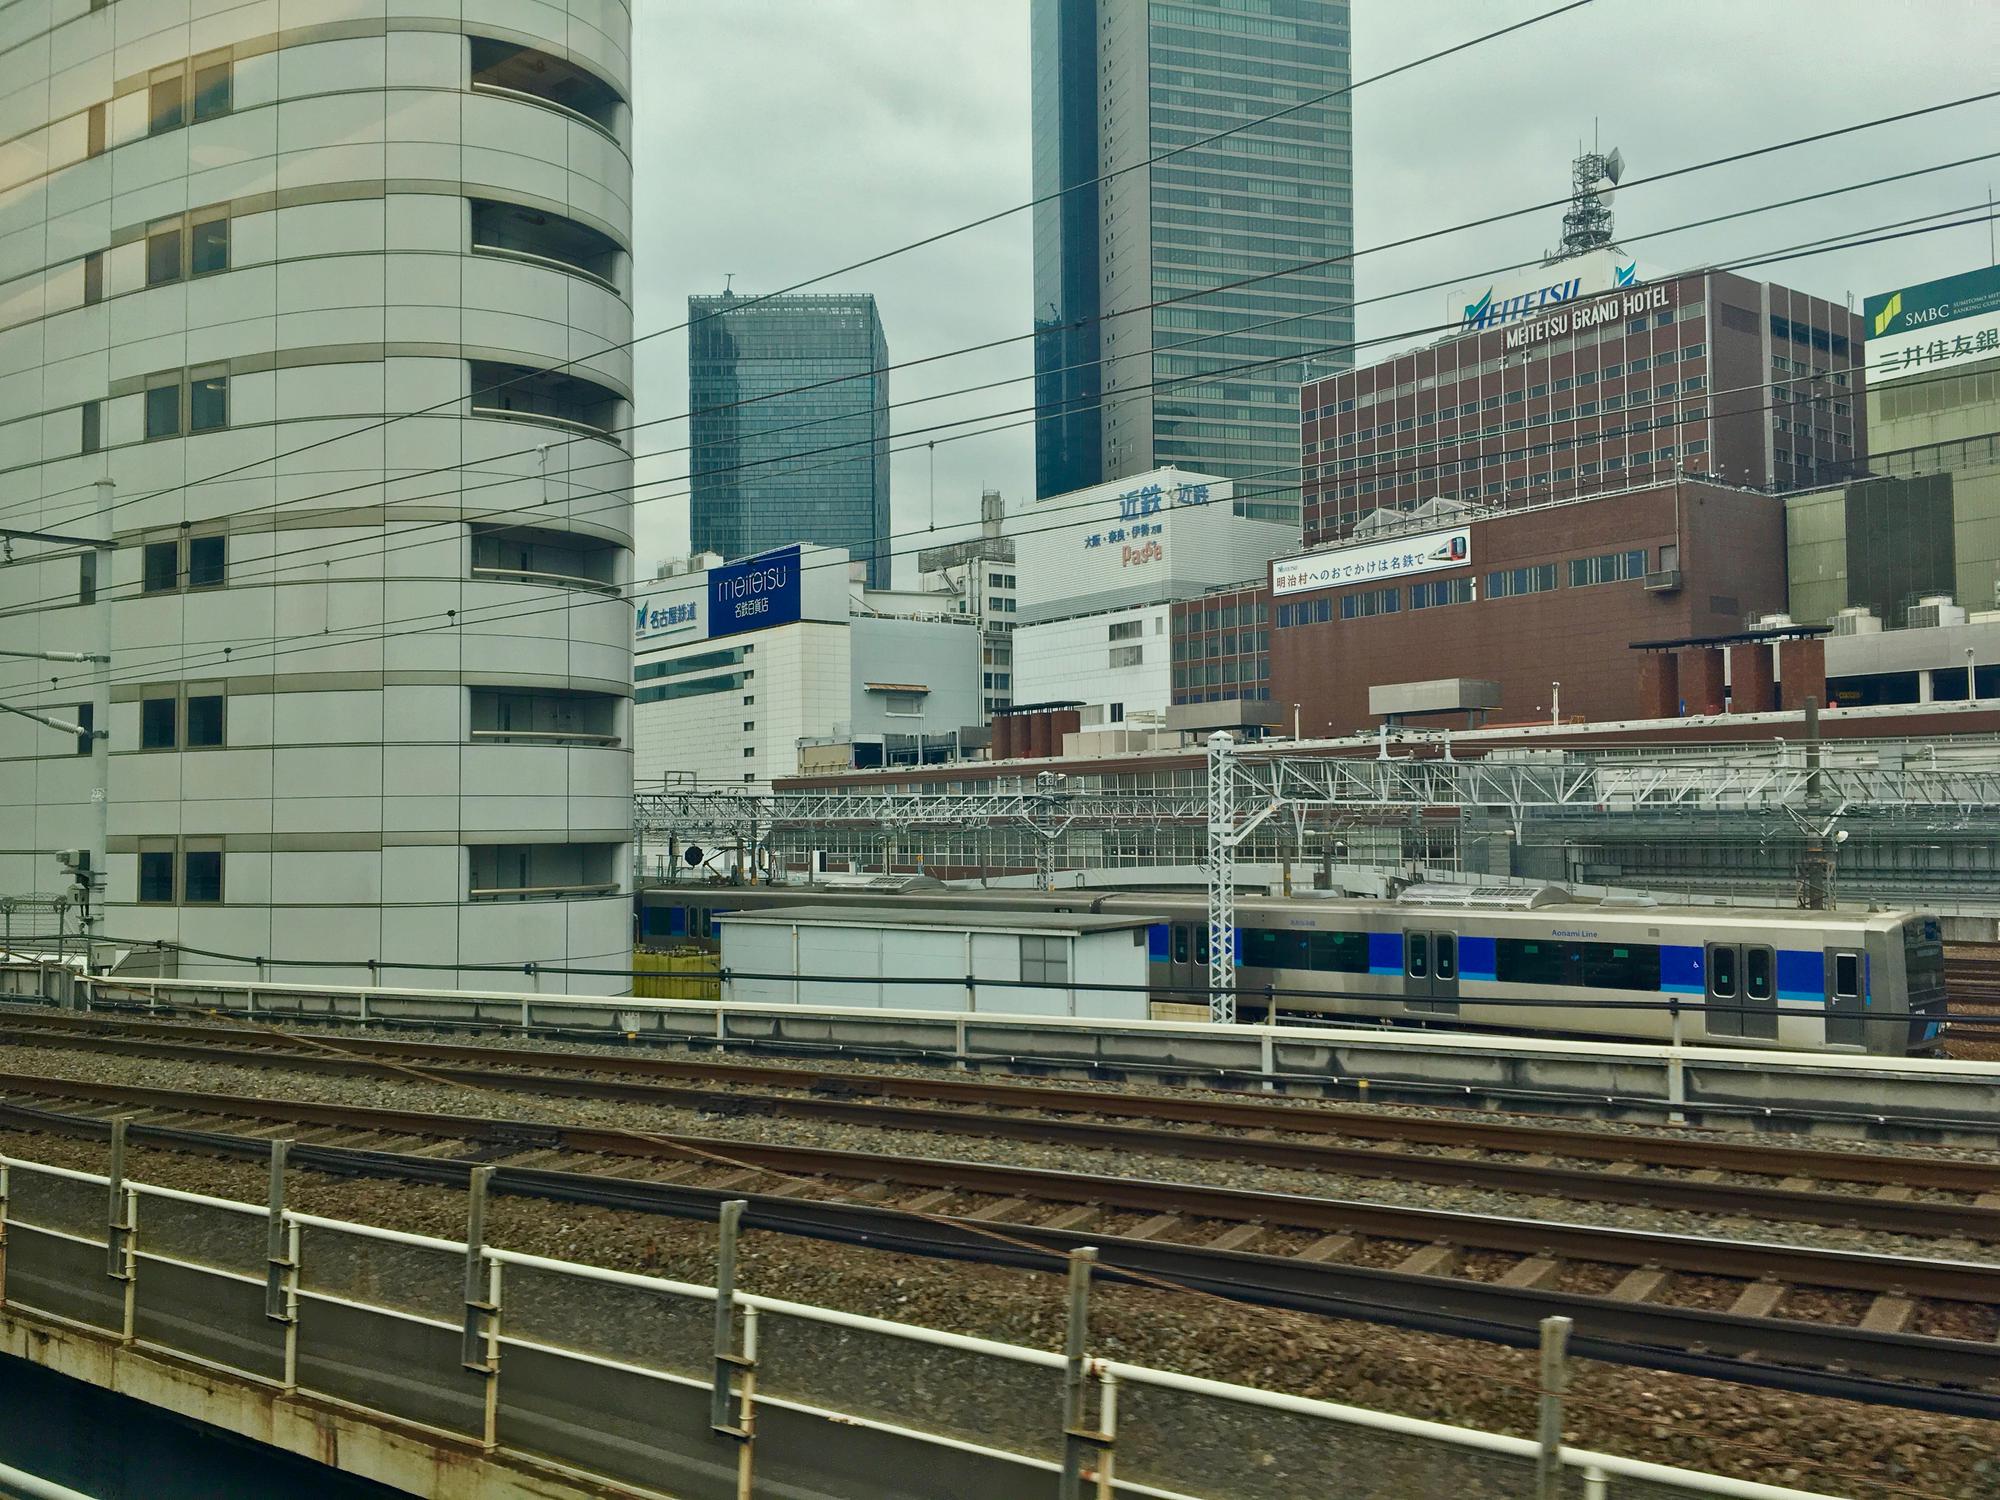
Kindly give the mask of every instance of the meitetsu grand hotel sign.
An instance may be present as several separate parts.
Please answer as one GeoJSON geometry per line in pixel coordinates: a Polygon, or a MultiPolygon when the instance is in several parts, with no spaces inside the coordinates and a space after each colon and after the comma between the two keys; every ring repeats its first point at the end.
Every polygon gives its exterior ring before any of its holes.
{"type": "Polygon", "coordinates": [[[1459,331],[1466,334],[1505,330],[1507,349],[1525,348],[1565,333],[1671,306],[1671,286],[1645,286],[1638,265],[1616,250],[1602,250],[1531,270],[1482,287],[1462,288],[1453,293],[1453,309],[1460,310],[1459,331]]]}

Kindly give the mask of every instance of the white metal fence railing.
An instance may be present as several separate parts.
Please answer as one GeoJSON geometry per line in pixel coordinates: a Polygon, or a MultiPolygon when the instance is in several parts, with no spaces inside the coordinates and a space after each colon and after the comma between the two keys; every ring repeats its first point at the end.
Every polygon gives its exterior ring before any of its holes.
{"type": "Polygon", "coordinates": [[[1545,1346],[1540,1440],[1508,1437],[1094,1358],[1089,1342],[1090,1251],[1071,1257],[1068,1345],[1056,1354],[742,1292],[735,1287],[736,1203],[722,1205],[715,1288],[563,1261],[492,1247],[483,1236],[489,1168],[473,1169],[463,1242],[302,1214],[285,1206],[287,1144],[273,1143],[268,1203],[259,1206],[126,1180],[123,1125],[116,1121],[103,1175],[0,1156],[0,1224],[7,1248],[0,1302],[6,1316],[204,1363],[270,1395],[303,1394],[434,1431],[505,1460],[552,1463],[690,1500],[768,1492],[834,1500],[919,1500],[923,1497],[1196,1500],[1399,1500],[1412,1495],[1657,1500],[1696,1496],[1814,1500],[1807,1492],[1680,1470],[1563,1445],[1561,1332],[1545,1346]]]}

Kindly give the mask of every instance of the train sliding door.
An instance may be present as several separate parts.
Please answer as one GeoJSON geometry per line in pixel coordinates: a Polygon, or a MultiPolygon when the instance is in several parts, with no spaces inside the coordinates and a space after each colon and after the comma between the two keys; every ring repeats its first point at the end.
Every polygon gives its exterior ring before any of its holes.
{"type": "Polygon", "coordinates": [[[1706,951],[1706,1032],[1711,1035],[1775,1040],[1778,1034],[1778,1018],[1774,951],[1770,947],[1751,944],[1709,944],[1706,951]]]}
{"type": "Polygon", "coordinates": [[[1829,1046],[1863,1046],[1866,1041],[1866,967],[1864,954],[1857,949],[1826,949],[1825,953],[1826,997],[1825,1040],[1829,1046]]]}
{"type": "Polygon", "coordinates": [[[1405,999],[1410,1010],[1418,1012],[1452,1014],[1458,1011],[1459,975],[1459,940],[1456,932],[1408,930],[1405,935],[1405,999]]]}

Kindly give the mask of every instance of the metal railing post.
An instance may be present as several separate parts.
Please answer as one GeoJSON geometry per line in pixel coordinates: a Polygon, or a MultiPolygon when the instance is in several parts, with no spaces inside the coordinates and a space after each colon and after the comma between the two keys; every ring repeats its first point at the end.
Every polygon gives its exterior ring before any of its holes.
{"type": "Polygon", "coordinates": [[[732,1374],[750,1369],[748,1359],[737,1352],[734,1333],[734,1289],[740,1221],[748,1200],[738,1200],[723,1202],[718,1215],[719,1240],[718,1245],[710,1421],[712,1431],[741,1440],[749,1436],[747,1429],[731,1421],[729,1407],[732,1374]]]}
{"type": "Polygon", "coordinates": [[[1564,1422],[1563,1401],[1569,1375],[1567,1344],[1573,1324],[1568,1317],[1549,1317],[1540,1323],[1540,1393],[1538,1405],[1536,1500],[1561,1500],[1563,1485],[1563,1467],[1560,1454],[1564,1422]]]}
{"type": "Polygon", "coordinates": [[[8,1241],[8,1229],[11,1218],[11,1167],[0,1161],[0,1308],[5,1308],[7,1301],[7,1285],[6,1276],[8,1241]]]}
{"type": "Polygon", "coordinates": [[[275,1139],[271,1143],[267,1200],[267,1257],[265,1313],[268,1320],[287,1322],[290,1313],[287,1277],[294,1268],[290,1257],[285,1212],[286,1186],[285,1177],[290,1141],[286,1139],[275,1139]]]}
{"type": "Polygon", "coordinates": [[[1068,1258],[1068,1304],[1065,1343],[1064,1426],[1060,1500],[1085,1500],[1084,1484],[1087,1469],[1095,1469],[1094,1461],[1109,1447],[1109,1433],[1089,1426],[1089,1389],[1091,1380],[1088,1353],[1090,1279],[1098,1251],[1086,1245],[1071,1252],[1068,1258]]]}
{"type": "Polygon", "coordinates": [[[484,1223],[489,1184],[496,1169],[490,1166],[473,1167],[470,1175],[463,1298],[464,1303],[460,1362],[465,1368],[491,1374],[483,1319],[494,1310],[488,1298],[488,1283],[484,1250],[484,1223]]]}
{"type": "Polygon", "coordinates": [[[126,1261],[126,1246],[130,1227],[127,1216],[126,1189],[124,1180],[128,1117],[118,1116],[110,1121],[110,1158],[108,1167],[106,1273],[110,1278],[123,1279],[130,1273],[126,1261]]]}

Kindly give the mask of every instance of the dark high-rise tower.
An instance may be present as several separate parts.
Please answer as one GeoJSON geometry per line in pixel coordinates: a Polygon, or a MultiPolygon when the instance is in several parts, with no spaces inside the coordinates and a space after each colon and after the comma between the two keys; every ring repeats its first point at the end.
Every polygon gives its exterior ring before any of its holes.
{"type": "Polygon", "coordinates": [[[870,586],[888,586],[891,549],[887,347],[875,298],[869,294],[803,294],[756,300],[727,293],[689,298],[689,369],[691,428],[690,538],[692,547],[736,558],[799,541],[846,548],[854,560],[868,562],[870,586]]]}
{"type": "Polygon", "coordinates": [[[1237,477],[1241,493],[1294,502],[1298,492],[1297,401],[1302,377],[1347,366],[1352,327],[1351,114],[1343,90],[1351,77],[1347,0],[1262,0],[1253,15],[1232,0],[1034,0],[1032,15],[1034,176],[1035,208],[1037,494],[1044,497],[1166,464],[1237,477]],[[1203,145],[1193,143],[1295,104],[1292,112],[1203,145]],[[1230,290],[1209,290],[1264,273],[1266,278],[1230,290]]]}

